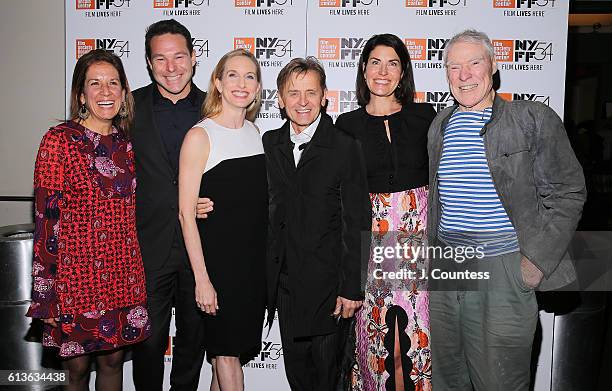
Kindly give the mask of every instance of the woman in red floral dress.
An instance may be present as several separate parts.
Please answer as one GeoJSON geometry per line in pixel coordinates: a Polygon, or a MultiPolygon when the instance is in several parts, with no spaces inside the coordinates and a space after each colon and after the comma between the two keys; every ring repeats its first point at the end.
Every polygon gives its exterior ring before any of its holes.
{"type": "Polygon", "coordinates": [[[45,134],[39,148],[34,174],[35,220],[32,303],[26,315],[44,321],[43,345],[58,348],[65,368],[69,370],[70,390],[87,390],[90,359],[97,360],[96,390],[120,390],[122,386],[123,347],[143,340],[150,335],[150,323],[146,307],[146,296],[143,266],[136,234],[134,193],[136,184],[132,148],[125,132],[133,116],[133,101],[120,58],[104,50],[94,50],[79,58],[74,71],[71,92],[71,120],[53,127],[45,134]]]}

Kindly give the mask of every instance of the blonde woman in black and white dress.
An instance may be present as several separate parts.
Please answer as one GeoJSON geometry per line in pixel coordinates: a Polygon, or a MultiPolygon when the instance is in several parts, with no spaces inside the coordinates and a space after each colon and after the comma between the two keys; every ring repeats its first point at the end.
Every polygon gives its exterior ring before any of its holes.
{"type": "Polygon", "coordinates": [[[213,364],[212,390],[244,390],[242,365],[257,355],[260,349],[265,307],[265,255],[267,216],[267,185],[264,152],[259,132],[253,123],[260,105],[261,75],[259,64],[250,52],[238,49],[224,55],[215,68],[211,77],[208,94],[203,106],[203,120],[194,126],[186,136],[181,149],[179,175],[179,216],[185,243],[196,281],[195,296],[199,308],[207,314],[205,318],[205,346],[208,360],[213,364]],[[199,196],[214,200],[215,210],[206,219],[196,221],[196,205],[199,196]]]}

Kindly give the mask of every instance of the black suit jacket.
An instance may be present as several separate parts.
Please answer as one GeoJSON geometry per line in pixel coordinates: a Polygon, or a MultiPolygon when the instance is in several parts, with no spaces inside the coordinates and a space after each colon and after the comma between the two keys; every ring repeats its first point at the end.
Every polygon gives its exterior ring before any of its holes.
{"type": "MultiPolygon", "coordinates": [[[[135,160],[137,180],[136,197],[136,217],[138,237],[146,273],[150,273],[161,268],[168,258],[176,234],[182,237],[180,225],[178,218],[178,173],[170,162],[159,129],[155,126],[153,111],[153,94],[156,84],[152,83],[133,92],[135,103],[135,120],[130,132],[135,155],[135,160]]],[[[198,96],[198,100],[200,107],[205,97],[205,93],[192,84],[198,96]]]]}
{"type": "Polygon", "coordinates": [[[272,321],[275,309],[279,275],[282,263],[286,262],[289,279],[290,298],[293,317],[292,330],[295,337],[327,334],[335,331],[335,321],[331,316],[338,295],[354,300],[363,300],[362,270],[367,266],[367,253],[362,255],[362,232],[367,232],[365,236],[369,245],[369,232],[371,228],[371,213],[364,162],[358,141],[349,135],[336,129],[329,115],[323,114],[320,122],[309,145],[303,152],[297,168],[294,163],[293,146],[289,136],[289,121],[282,127],[264,134],[263,139],[268,173],[269,193],[269,246],[267,268],[268,298],[268,323],[272,321]]]}

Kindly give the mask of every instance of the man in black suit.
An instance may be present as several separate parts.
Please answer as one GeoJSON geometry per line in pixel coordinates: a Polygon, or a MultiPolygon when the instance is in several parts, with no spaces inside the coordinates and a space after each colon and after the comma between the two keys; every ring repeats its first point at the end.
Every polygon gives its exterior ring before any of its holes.
{"type": "Polygon", "coordinates": [[[314,57],[292,59],[280,72],[277,79],[280,106],[288,120],[281,128],[264,133],[263,140],[268,172],[270,207],[269,231],[270,241],[267,270],[268,296],[268,323],[273,322],[274,310],[278,311],[286,374],[292,390],[333,390],[338,379],[337,356],[337,324],[339,317],[348,318],[362,305],[363,295],[361,245],[361,233],[370,229],[370,210],[365,169],[359,143],[350,136],[336,129],[330,117],[320,110],[326,103],[326,84],[324,70],[314,57]]]}
{"type": "Polygon", "coordinates": [[[162,390],[164,367],[164,354],[167,348],[172,305],[175,307],[176,336],[174,341],[173,360],[170,382],[173,390],[196,390],[204,357],[202,315],[195,304],[194,279],[185,250],[178,218],[178,165],[180,148],[185,134],[200,118],[200,109],[206,95],[192,83],[195,61],[195,57],[190,32],[176,20],[162,20],[148,27],[145,38],[147,64],[154,83],[134,91],[135,109],[134,125],[130,132],[134,149],[137,175],[136,210],[138,236],[145,268],[149,313],[152,325],[152,335],[148,340],[134,347],[133,366],[133,379],[137,390],[148,391],[162,390]]]}

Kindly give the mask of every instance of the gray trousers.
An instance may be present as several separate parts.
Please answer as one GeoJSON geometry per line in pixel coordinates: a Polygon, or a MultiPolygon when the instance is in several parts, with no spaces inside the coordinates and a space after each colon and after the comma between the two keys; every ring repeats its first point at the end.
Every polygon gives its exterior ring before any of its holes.
{"type": "MultiPolygon", "coordinates": [[[[538,317],[538,310],[534,291],[525,287],[520,270],[520,252],[486,258],[471,265],[449,266],[448,271],[463,269],[488,271],[490,279],[467,282],[463,280],[446,280],[430,292],[430,316],[432,363],[432,385],[434,391],[528,391],[530,382],[530,365],[532,344],[538,317]]],[[[440,262],[432,264],[432,272],[435,267],[440,262]]]]}

